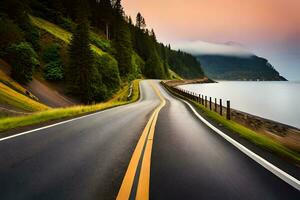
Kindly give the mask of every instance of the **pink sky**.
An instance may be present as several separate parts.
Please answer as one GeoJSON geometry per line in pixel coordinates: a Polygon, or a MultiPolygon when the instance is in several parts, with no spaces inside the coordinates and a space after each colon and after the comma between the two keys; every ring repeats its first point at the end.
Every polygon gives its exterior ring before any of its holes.
{"type": "MultiPolygon", "coordinates": [[[[208,42],[214,42],[223,43],[228,41],[232,41],[244,44],[252,51],[268,58],[272,61],[272,57],[277,60],[279,67],[285,67],[292,66],[299,69],[300,55],[300,0],[123,0],[123,5],[127,15],[130,15],[134,19],[139,10],[145,18],[148,27],[154,28],[159,40],[162,42],[174,44],[178,41],[191,41],[200,40],[208,42]],[[282,54],[281,51],[289,52],[296,50],[299,58],[297,62],[284,64],[283,60],[278,60],[278,54],[282,54]]],[[[300,68],[298,76],[300,77],[300,68]]]]}
{"type": "Polygon", "coordinates": [[[154,28],[162,40],[172,40],[200,39],[208,41],[249,40],[264,38],[285,39],[291,35],[300,33],[300,0],[124,0],[123,3],[127,14],[134,18],[139,10],[144,16],[148,25],[154,28]]]}

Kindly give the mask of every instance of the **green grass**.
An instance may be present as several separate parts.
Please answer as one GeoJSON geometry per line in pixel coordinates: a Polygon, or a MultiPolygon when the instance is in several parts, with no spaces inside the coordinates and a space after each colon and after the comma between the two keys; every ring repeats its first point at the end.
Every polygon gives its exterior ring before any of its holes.
{"type": "Polygon", "coordinates": [[[201,110],[204,115],[219,124],[221,124],[226,128],[231,131],[238,134],[242,137],[246,139],[256,145],[262,148],[272,152],[276,154],[281,157],[291,160],[293,162],[298,165],[300,164],[300,154],[290,149],[289,149],[276,141],[273,140],[263,135],[257,133],[246,127],[231,120],[226,120],[226,118],[213,111],[211,111],[201,104],[200,104],[195,101],[190,100],[167,88],[170,92],[181,98],[189,101],[193,103],[197,108],[201,110]]]}
{"type": "MultiPolygon", "coordinates": [[[[44,30],[52,35],[68,44],[71,41],[72,37],[72,33],[71,33],[56,25],[50,22],[40,18],[32,16],[30,16],[32,23],[40,29],[44,30]]],[[[91,49],[96,53],[100,55],[106,54],[101,49],[92,44],[91,45],[91,49]]],[[[96,34],[93,33],[92,35],[94,38],[96,34]]],[[[99,42],[99,38],[97,36],[97,38],[99,42]]]]}
{"type": "Polygon", "coordinates": [[[0,71],[0,82],[1,82],[13,89],[23,94],[26,94],[26,89],[24,88],[19,84],[12,79],[1,70],[0,71]]]}
{"type": "Polygon", "coordinates": [[[46,106],[12,89],[6,85],[0,82],[0,103],[7,104],[13,107],[26,111],[32,112],[37,111],[41,111],[49,109],[50,108],[46,106]]]}
{"type": "Polygon", "coordinates": [[[182,77],[181,77],[176,73],[170,69],[169,68],[170,78],[173,80],[183,80],[182,77]]]}
{"type": "Polygon", "coordinates": [[[94,32],[90,32],[90,39],[92,44],[93,44],[100,49],[106,52],[112,52],[112,47],[110,41],[97,34],[94,32]]]}
{"type": "Polygon", "coordinates": [[[129,86],[127,85],[120,90],[110,101],[93,105],[81,106],[77,106],[65,108],[51,109],[46,111],[38,112],[28,116],[16,117],[12,117],[0,119],[0,132],[1,132],[16,128],[21,127],[39,124],[47,121],[65,119],[81,115],[114,107],[123,105],[137,101],[139,98],[140,93],[139,88],[139,80],[135,80],[133,83],[133,94],[131,99],[127,101],[128,90],[129,86]]]}

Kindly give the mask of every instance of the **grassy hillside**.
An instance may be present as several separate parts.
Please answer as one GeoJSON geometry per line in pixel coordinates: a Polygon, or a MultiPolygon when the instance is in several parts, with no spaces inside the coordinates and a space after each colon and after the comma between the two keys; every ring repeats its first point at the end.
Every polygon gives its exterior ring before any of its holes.
{"type": "Polygon", "coordinates": [[[0,83],[0,103],[2,104],[11,106],[21,110],[32,112],[37,111],[41,111],[46,110],[49,108],[48,107],[24,95],[12,89],[6,85],[2,83],[0,83]]]}
{"type": "MultiPolygon", "coordinates": [[[[71,41],[72,35],[71,33],[52,23],[43,19],[37,17],[31,16],[30,17],[32,23],[40,29],[44,30],[51,34],[57,38],[67,43],[68,43],[71,41]]],[[[92,44],[91,47],[93,51],[99,55],[102,55],[106,53],[99,48],[92,44]]],[[[96,34],[94,33],[91,35],[95,37],[96,34]]]]}
{"type": "Polygon", "coordinates": [[[26,126],[33,125],[53,120],[64,119],[73,117],[93,112],[110,108],[123,105],[134,102],[138,100],[140,95],[139,86],[139,80],[135,80],[132,84],[132,96],[128,99],[129,90],[130,84],[125,84],[115,95],[112,99],[106,102],[93,105],[81,106],[77,106],[65,108],[52,109],[40,112],[37,112],[33,114],[28,116],[16,117],[10,117],[0,120],[0,132],[15,128],[26,126]]]}
{"type": "Polygon", "coordinates": [[[26,89],[20,85],[20,84],[16,82],[4,72],[0,69],[0,82],[1,82],[6,85],[15,90],[23,94],[26,94],[26,89]]]}

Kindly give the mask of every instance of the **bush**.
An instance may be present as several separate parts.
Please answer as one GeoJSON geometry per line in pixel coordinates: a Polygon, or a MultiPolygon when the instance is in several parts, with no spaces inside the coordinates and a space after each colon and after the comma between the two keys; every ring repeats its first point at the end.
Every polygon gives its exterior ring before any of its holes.
{"type": "Polygon", "coordinates": [[[112,92],[120,87],[120,79],[118,67],[118,63],[117,62],[114,58],[107,54],[105,54],[101,56],[97,55],[95,55],[95,61],[94,63],[95,67],[98,71],[101,74],[103,83],[105,83],[108,89],[112,92]]]}
{"type": "Polygon", "coordinates": [[[64,74],[63,69],[61,62],[58,61],[58,62],[53,61],[53,62],[48,63],[45,67],[43,71],[44,78],[47,80],[54,81],[58,81],[63,79],[64,78],[64,74]]]}
{"type": "Polygon", "coordinates": [[[26,84],[30,81],[32,80],[33,73],[35,68],[39,65],[39,63],[37,55],[34,50],[30,44],[26,42],[21,42],[23,43],[15,44],[11,45],[8,50],[8,57],[9,61],[12,66],[12,77],[17,81],[22,84],[26,84]]]}
{"type": "Polygon", "coordinates": [[[48,48],[46,48],[44,52],[42,57],[43,57],[44,62],[48,63],[53,62],[60,62],[60,50],[61,48],[60,44],[56,43],[52,43],[48,48]]]}

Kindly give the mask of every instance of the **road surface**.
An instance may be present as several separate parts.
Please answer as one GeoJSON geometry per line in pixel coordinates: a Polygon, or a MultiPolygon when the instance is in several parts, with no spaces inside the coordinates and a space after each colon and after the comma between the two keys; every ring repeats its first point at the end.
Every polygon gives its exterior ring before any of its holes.
{"type": "Polygon", "coordinates": [[[143,81],[141,85],[142,98],[139,102],[129,105],[115,108],[94,114],[59,125],[0,141],[0,200],[35,199],[50,200],[85,199],[134,199],[145,200],[149,198],[154,200],[211,199],[300,199],[299,191],[283,181],[245,155],[206,126],[197,118],[184,103],[171,96],[155,82],[143,81]]]}

